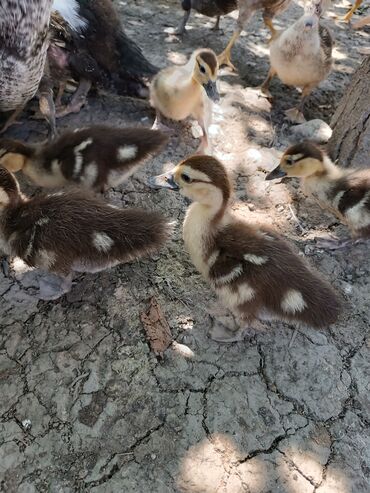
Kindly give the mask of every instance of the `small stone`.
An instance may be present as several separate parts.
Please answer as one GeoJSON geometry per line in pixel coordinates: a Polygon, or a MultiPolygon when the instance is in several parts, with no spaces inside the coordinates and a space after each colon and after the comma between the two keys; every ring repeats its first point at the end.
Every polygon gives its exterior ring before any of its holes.
{"type": "Polygon", "coordinates": [[[277,211],[279,212],[283,212],[284,210],[284,206],[282,205],[278,205],[276,208],[277,211]]]}
{"type": "Polygon", "coordinates": [[[25,431],[26,429],[26,431],[31,429],[32,425],[31,420],[27,419],[26,419],[22,421],[22,425],[24,429],[25,431]]]}
{"type": "Polygon", "coordinates": [[[157,456],[155,455],[157,454],[152,453],[151,455],[151,459],[154,460],[155,460],[157,456]]]}
{"type": "Polygon", "coordinates": [[[323,144],[328,142],[332,134],[332,130],[330,126],[322,120],[318,119],[314,119],[304,123],[291,127],[291,133],[295,140],[310,140],[314,142],[319,144],[323,144]]]}

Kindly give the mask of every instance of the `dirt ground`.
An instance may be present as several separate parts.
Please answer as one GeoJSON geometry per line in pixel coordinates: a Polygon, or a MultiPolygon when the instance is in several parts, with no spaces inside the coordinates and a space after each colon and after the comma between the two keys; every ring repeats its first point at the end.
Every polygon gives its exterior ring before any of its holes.
{"type": "MultiPolygon", "coordinates": [[[[370,491],[370,314],[368,249],[363,247],[332,252],[318,249],[313,239],[332,232],[345,237],[346,229],[302,195],[295,183],[264,182],[265,172],[272,169],[289,141],[290,126],[284,119],[284,110],[298,102],[298,92],[275,81],[271,90],[276,98],[271,106],[256,89],[268,71],[267,33],[257,13],[232,53],[239,74],[222,71],[220,76],[221,102],[216,106],[211,134],[216,156],[226,164],[235,182],[234,209],[249,219],[269,223],[290,238],[345,298],[345,310],[337,324],[324,331],[298,330],[281,323],[266,323],[243,342],[223,346],[208,338],[211,321],[206,308],[215,299],[192,265],[181,240],[181,222],[187,205],[176,193],[150,191],[144,183],[147,177],[161,172],[194,151],[199,143],[191,135],[189,124],[175,126],[178,131],[165,151],[146,165],[128,183],[105,194],[109,201],[123,207],[135,205],[158,210],[177,221],[174,237],[157,256],[95,275],[79,275],[71,292],[57,302],[38,301],[34,273],[26,271],[20,261],[13,260],[9,277],[0,276],[1,312],[0,353],[0,491],[27,493],[39,492],[208,493],[365,493],[370,491]],[[169,323],[175,343],[159,360],[150,350],[140,316],[152,295],[158,300],[169,323]]],[[[220,53],[234,27],[233,14],[222,20],[223,35],[209,30],[212,20],[192,13],[187,34],[181,39],[169,33],[183,15],[178,1],[129,0],[115,2],[123,17],[126,30],[139,44],[152,62],[162,67],[171,62],[181,63],[196,47],[208,46],[220,53]]],[[[329,121],[352,73],[362,60],[358,49],[369,45],[370,28],[357,32],[335,21],[332,14],[342,15],[349,4],[336,2],[325,22],[332,29],[336,40],[334,71],[314,93],[307,108],[307,117],[329,121]]],[[[60,128],[77,127],[95,122],[151,126],[154,114],[146,101],[91,95],[88,106],[80,113],[60,120],[60,128]]],[[[31,120],[8,133],[35,141],[44,138],[45,124],[31,120]]],[[[293,5],[275,21],[281,28],[300,16],[301,7],[293,5]]]]}

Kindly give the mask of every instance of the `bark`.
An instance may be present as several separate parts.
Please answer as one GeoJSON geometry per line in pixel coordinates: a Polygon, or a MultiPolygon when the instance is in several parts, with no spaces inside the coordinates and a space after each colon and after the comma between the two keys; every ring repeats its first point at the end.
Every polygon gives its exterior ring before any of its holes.
{"type": "Polygon", "coordinates": [[[328,151],[333,160],[338,160],[338,164],[343,167],[370,167],[370,56],[368,56],[354,74],[349,86],[345,91],[344,95],[335,113],[331,122],[333,133],[328,145],[328,151]]]}

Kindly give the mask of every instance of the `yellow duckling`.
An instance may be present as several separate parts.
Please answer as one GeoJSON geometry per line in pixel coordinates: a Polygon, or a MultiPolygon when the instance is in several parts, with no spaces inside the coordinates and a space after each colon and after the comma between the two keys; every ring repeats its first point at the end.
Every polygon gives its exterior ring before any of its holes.
{"type": "Polygon", "coordinates": [[[28,199],[20,192],[19,185],[14,176],[4,168],[0,167],[0,248],[7,255],[21,258],[27,265],[41,269],[49,274],[40,280],[40,299],[56,299],[71,289],[73,272],[98,272],[115,266],[121,263],[136,260],[157,250],[166,242],[173,228],[164,217],[156,212],[137,209],[120,209],[112,206],[82,190],[60,191],[46,195],[41,195],[28,199]]]}
{"type": "Polygon", "coordinates": [[[225,168],[218,160],[208,156],[193,156],[179,164],[169,173],[152,178],[149,183],[153,186],[169,188],[177,191],[194,202],[187,211],[183,226],[183,238],[187,249],[195,266],[214,290],[221,301],[239,321],[237,331],[231,332],[217,322],[212,331],[212,337],[221,342],[241,340],[244,327],[255,319],[265,319],[274,318],[318,328],[326,327],[335,322],[339,314],[340,304],[337,296],[329,284],[307,265],[286,240],[268,228],[257,226],[235,216],[229,206],[231,187],[225,168]]]}
{"type": "Polygon", "coordinates": [[[167,129],[161,121],[161,116],[174,120],[181,121],[191,116],[197,120],[203,131],[203,135],[198,152],[201,153],[210,148],[208,135],[208,131],[212,118],[212,101],[217,101],[219,97],[216,85],[218,70],[218,64],[217,57],[211,49],[199,49],[194,52],[187,64],[180,66],[174,66],[164,69],[157,74],[151,83],[150,92],[151,104],[156,110],[156,119],[152,128],[167,129]]]}
{"type": "MultiPolygon", "coordinates": [[[[279,166],[267,175],[266,179],[270,180],[281,177],[296,177],[302,180],[303,190],[306,194],[314,197],[322,208],[328,210],[348,226],[354,238],[370,238],[370,169],[346,170],[336,166],[322,150],[310,142],[304,142],[288,148],[282,156],[279,166]]],[[[349,241],[343,242],[324,242],[332,248],[348,245],[349,241]]]]}

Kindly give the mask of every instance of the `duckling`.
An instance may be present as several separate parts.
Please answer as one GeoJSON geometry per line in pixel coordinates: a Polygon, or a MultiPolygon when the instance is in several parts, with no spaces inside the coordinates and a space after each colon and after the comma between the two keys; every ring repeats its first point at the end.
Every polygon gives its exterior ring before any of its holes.
{"type": "Polygon", "coordinates": [[[156,110],[156,118],[153,127],[169,131],[161,121],[162,114],[167,118],[179,121],[191,116],[197,120],[204,132],[197,152],[201,153],[210,148],[208,131],[212,118],[212,101],[219,101],[219,96],[216,85],[218,70],[217,56],[211,49],[198,49],[192,55],[187,64],[180,66],[174,66],[164,69],[157,74],[150,85],[150,100],[152,105],[156,110]]]}
{"type": "Polygon", "coordinates": [[[355,0],[355,2],[351,9],[349,10],[343,18],[343,21],[349,22],[351,19],[355,11],[359,8],[362,3],[362,0],[355,0]]]}
{"type": "MultiPolygon", "coordinates": [[[[359,169],[351,170],[343,169],[333,163],[327,155],[319,147],[309,142],[304,142],[288,148],[282,156],[279,166],[267,175],[266,179],[270,180],[282,177],[296,177],[302,179],[302,188],[306,195],[313,196],[322,208],[328,210],[348,226],[354,239],[363,238],[370,238],[370,169],[359,169]]],[[[320,243],[322,247],[326,245],[332,248],[347,246],[350,241],[340,242],[325,241],[320,243]]]]}
{"type": "MultiPolygon", "coordinates": [[[[187,211],[183,226],[183,237],[185,245],[195,266],[216,293],[221,301],[239,321],[238,325],[250,324],[254,319],[276,318],[285,321],[311,326],[317,328],[323,328],[335,322],[339,313],[340,301],[328,282],[323,280],[317,272],[311,269],[286,240],[269,228],[252,224],[234,215],[230,208],[231,185],[224,166],[215,158],[208,156],[192,156],[179,164],[170,172],[150,179],[150,185],[154,187],[164,187],[179,191],[185,197],[193,201],[187,211]]],[[[239,340],[243,332],[231,333],[216,324],[211,332],[216,340],[226,342],[239,340]]]]}
{"type": "Polygon", "coordinates": [[[273,25],[272,20],[276,14],[283,12],[288,7],[292,0],[239,0],[238,3],[239,13],[237,23],[237,27],[224,51],[218,56],[219,64],[220,66],[225,65],[229,66],[233,70],[235,70],[235,66],[231,63],[231,49],[239,37],[247,21],[249,20],[256,10],[263,9],[263,20],[265,25],[271,32],[272,38],[277,33],[273,25]]]}
{"type": "Polygon", "coordinates": [[[52,22],[53,31],[52,44],[48,53],[48,57],[52,75],[56,81],[61,82],[57,103],[60,103],[66,81],[71,78],[75,79],[79,85],[70,102],[65,106],[58,109],[57,116],[61,117],[73,112],[79,112],[86,101],[87,96],[92,85],[124,95],[147,97],[148,91],[145,80],[153,76],[159,70],[147,60],[138,46],[127,36],[123,30],[121,22],[111,0],[96,0],[88,2],[84,0],[54,0],[52,22]]]}
{"type": "Polygon", "coordinates": [[[19,141],[8,139],[0,139],[0,164],[12,172],[22,171],[32,182],[39,186],[46,187],[59,187],[73,183],[105,192],[106,187],[117,186],[133,174],[142,161],[159,151],[167,140],[167,136],[159,131],[143,128],[127,128],[123,129],[99,125],[66,132],[52,142],[45,144],[27,144],[19,141]]]}
{"type": "Polygon", "coordinates": [[[98,272],[115,266],[121,263],[136,260],[157,250],[165,243],[171,232],[171,226],[165,218],[156,212],[137,209],[120,210],[91,195],[86,191],[78,190],[62,191],[32,198],[26,198],[20,191],[18,182],[12,174],[4,168],[0,167],[0,248],[9,256],[16,256],[22,259],[27,265],[46,271],[50,276],[40,279],[40,299],[56,299],[70,290],[73,272],[98,272]]]}
{"type": "MultiPolygon", "coordinates": [[[[52,5],[52,0],[2,0],[0,4],[0,112],[13,112],[2,128],[1,133],[5,132],[10,126],[14,124],[26,105],[36,94],[43,76],[49,42],[48,32],[52,5]]],[[[48,113],[49,108],[52,102],[51,91],[44,93],[40,100],[40,110],[47,118],[55,130],[55,122],[48,113]],[[51,100],[45,105],[45,97],[51,100]]]]}
{"type": "Polygon", "coordinates": [[[184,16],[179,26],[176,31],[177,34],[183,34],[192,9],[196,10],[198,12],[203,15],[210,17],[217,17],[216,23],[212,30],[219,30],[219,26],[220,20],[221,15],[226,15],[231,12],[238,8],[238,0],[182,0],[181,4],[184,11],[184,16]]]}
{"type": "Polygon", "coordinates": [[[305,14],[286,30],[279,32],[270,44],[270,69],[268,75],[261,88],[262,92],[270,98],[269,85],[273,77],[277,75],[284,84],[302,88],[302,98],[298,107],[286,111],[286,115],[293,123],[301,123],[305,121],[303,111],[305,102],[314,88],[322,81],[328,77],[332,67],[332,55],[333,41],[330,31],[319,22],[322,11],[321,1],[317,3],[311,1],[306,5],[305,14]]]}

